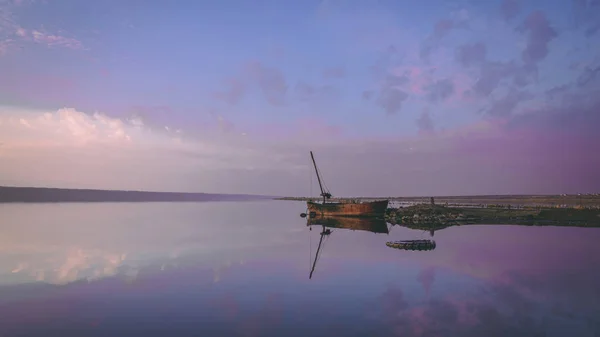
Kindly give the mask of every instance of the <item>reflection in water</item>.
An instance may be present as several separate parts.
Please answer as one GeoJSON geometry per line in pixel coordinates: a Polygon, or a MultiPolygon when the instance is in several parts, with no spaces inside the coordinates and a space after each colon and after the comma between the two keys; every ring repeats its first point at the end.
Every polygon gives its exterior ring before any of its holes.
{"type": "Polygon", "coordinates": [[[242,204],[57,205],[0,206],[0,336],[127,336],[131,335],[224,336],[482,336],[594,336],[600,334],[600,245],[600,230],[593,228],[474,225],[414,229],[377,222],[365,225],[356,219],[312,219],[306,231],[306,220],[295,216],[305,208],[304,203],[282,202],[242,204]],[[426,252],[406,252],[388,248],[386,242],[423,239],[434,228],[437,248],[426,252]],[[319,263],[318,278],[306,279],[307,271],[319,263]],[[314,239],[324,231],[330,235],[324,235],[318,256],[314,239]]]}
{"type": "Polygon", "coordinates": [[[401,241],[386,242],[386,246],[393,248],[405,250],[409,250],[426,251],[435,249],[436,245],[435,241],[431,240],[403,240],[401,241]]]}
{"type": "Polygon", "coordinates": [[[332,232],[329,228],[344,229],[366,231],[374,233],[380,233],[389,234],[389,229],[385,220],[377,218],[342,217],[325,216],[309,217],[307,219],[307,225],[312,230],[312,226],[319,225],[317,226],[322,226],[322,230],[320,234],[320,238],[312,267],[308,278],[311,279],[314,272],[321,248],[324,243],[324,238],[328,238],[332,232]]]}
{"type": "Polygon", "coordinates": [[[318,225],[333,228],[368,231],[368,232],[389,234],[389,229],[387,224],[384,219],[374,218],[344,217],[337,217],[329,216],[327,217],[307,217],[307,226],[311,226],[318,225]]]}
{"type": "Polygon", "coordinates": [[[126,260],[126,254],[78,247],[66,247],[62,250],[50,251],[44,253],[34,254],[23,251],[11,262],[14,267],[10,269],[10,273],[4,275],[0,271],[0,284],[20,283],[29,281],[42,282],[59,285],[65,284],[83,279],[93,280],[116,275],[120,268],[126,260]]]}

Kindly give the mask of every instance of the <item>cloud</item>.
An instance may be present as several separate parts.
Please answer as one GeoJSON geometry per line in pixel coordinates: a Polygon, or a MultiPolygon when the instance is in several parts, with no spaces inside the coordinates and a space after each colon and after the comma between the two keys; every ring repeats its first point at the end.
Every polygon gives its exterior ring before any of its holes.
{"type": "Polygon", "coordinates": [[[569,90],[570,86],[565,84],[565,85],[556,86],[552,88],[547,90],[545,93],[548,97],[548,98],[552,99],[561,95],[565,93],[565,91],[569,90]]]}
{"type": "Polygon", "coordinates": [[[316,87],[307,83],[303,81],[299,81],[294,88],[296,93],[302,101],[308,101],[317,100],[322,101],[331,98],[336,95],[336,91],[334,87],[330,85],[324,85],[316,87]]]}
{"type": "Polygon", "coordinates": [[[217,120],[218,129],[226,133],[233,131],[235,128],[235,124],[221,115],[213,113],[213,117],[217,120]]]}
{"type": "MultiPolygon", "coordinates": [[[[438,128],[435,134],[421,133],[416,136],[372,137],[354,138],[345,133],[331,120],[301,121],[298,117],[285,123],[258,124],[252,127],[242,127],[227,115],[215,112],[204,128],[194,130],[192,125],[176,124],[168,107],[140,108],[138,115],[116,118],[101,114],[87,114],[71,109],[52,111],[21,111],[5,108],[0,113],[0,141],[3,145],[1,155],[6,164],[0,167],[0,184],[74,187],[119,188],[269,194],[282,195],[307,193],[302,181],[306,171],[306,154],[311,149],[323,157],[322,172],[336,172],[327,176],[328,183],[336,195],[379,195],[414,194],[543,193],[562,193],[595,188],[593,173],[600,165],[589,153],[594,153],[597,138],[590,128],[598,124],[593,113],[598,105],[593,92],[571,98],[572,90],[566,90],[554,99],[562,105],[543,105],[527,113],[515,109],[514,100],[525,99],[518,88],[487,107],[490,114],[510,119],[506,124],[490,120],[445,130],[438,128]],[[568,150],[569,160],[565,161],[554,153],[568,150]],[[411,176],[410,181],[398,180],[397,175],[411,176]],[[378,162],[377,167],[369,166],[366,162],[378,162]],[[343,181],[356,181],[351,187],[343,181]]],[[[391,73],[382,81],[382,89],[372,98],[389,114],[398,113],[409,97],[402,86],[410,86],[409,75],[403,71],[391,73]]],[[[410,117],[422,131],[432,129],[431,115],[410,117]]],[[[512,75],[512,66],[502,65],[495,68],[505,79],[504,71],[512,75]]]]}
{"type": "Polygon", "coordinates": [[[0,2],[0,57],[7,52],[9,47],[14,41],[13,39],[16,32],[18,31],[19,27],[16,23],[14,16],[11,10],[12,9],[10,3],[0,2]]]}
{"type": "Polygon", "coordinates": [[[229,104],[234,105],[238,104],[242,99],[245,94],[246,86],[241,80],[233,78],[228,81],[227,82],[228,89],[226,91],[214,93],[216,98],[225,102],[229,104]]]}
{"type": "Polygon", "coordinates": [[[424,110],[416,121],[416,123],[420,133],[430,133],[434,131],[434,125],[428,110],[424,110]]]}
{"type": "Polygon", "coordinates": [[[375,62],[370,68],[374,75],[378,76],[387,74],[388,68],[393,65],[397,64],[400,60],[401,56],[398,50],[394,44],[390,44],[382,51],[380,51],[378,57],[375,62]]]}
{"type": "Polygon", "coordinates": [[[27,33],[28,34],[26,30],[20,27],[17,29],[15,34],[20,37],[27,37],[27,33]]]}
{"type": "Polygon", "coordinates": [[[503,80],[516,74],[519,68],[514,62],[486,62],[481,66],[479,78],[477,80],[474,84],[472,90],[478,95],[482,97],[487,97],[498,87],[503,80]]]}
{"type": "MultiPolygon", "coordinates": [[[[205,120],[195,116],[194,123],[179,119],[175,108],[161,105],[132,107],[125,116],[85,113],[70,109],[55,111],[21,111],[6,109],[0,113],[0,141],[3,145],[1,155],[9,164],[0,168],[0,184],[34,184],[64,187],[83,186],[169,190],[301,195],[306,192],[298,175],[306,166],[305,154],[312,149],[324,157],[323,172],[335,172],[329,180],[336,195],[418,194],[537,193],[577,192],[594,188],[593,170],[600,166],[592,155],[598,140],[590,128],[599,123],[593,112],[598,108],[594,64],[582,69],[582,87],[575,82],[552,92],[552,104],[541,101],[533,87],[521,88],[514,82],[529,69],[514,62],[484,61],[479,68],[469,69],[476,79],[457,80],[462,72],[444,72],[407,63],[387,70],[379,81],[379,89],[364,95],[388,114],[397,114],[434,91],[438,101],[448,96],[432,89],[445,79],[451,79],[458,94],[473,81],[472,91],[481,100],[476,102],[490,120],[467,122],[454,128],[444,128],[445,117],[434,124],[430,113],[417,105],[415,114],[410,111],[405,115],[411,128],[420,131],[415,135],[407,133],[384,137],[377,134],[357,136],[340,126],[331,115],[322,120],[310,120],[305,117],[293,116],[288,119],[243,125],[235,116],[215,110],[212,115],[204,111],[205,120]],[[560,160],[559,151],[568,151],[569,161],[560,160]],[[399,175],[412,177],[408,182],[395,179],[399,175]],[[377,168],[364,164],[378,161],[377,168]],[[351,187],[343,181],[357,181],[351,187]],[[51,116],[43,125],[46,112],[51,116]]],[[[314,103],[320,97],[319,88],[305,82],[294,89],[294,94],[303,94],[314,103]]],[[[247,83],[258,76],[239,79],[247,83]]]]}
{"type": "Polygon", "coordinates": [[[403,91],[393,87],[389,87],[382,90],[379,95],[378,102],[379,106],[383,108],[387,114],[395,114],[401,111],[403,102],[408,98],[408,94],[403,91]]]}
{"type": "Polygon", "coordinates": [[[220,116],[215,116],[215,129],[203,132],[200,136],[192,137],[177,129],[168,126],[149,128],[138,117],[129,120],[110,117],[101,113],[87,114],[67,108],[53,112],[16,110],[3,107],[0,111],[0,140],[3,144],[1,155],[5,163],[0,170],[0,184],[72,187],[76,186],[97,188],[130,189],[186,190],[184,180],[170,186],[160,183],[153,187],[151,182],[175,176],[189,176],[198,170],[237,170],[251,167],[257,170],[291,168],[284,163],[273,165],[273,161],[278,155],[272,155],[270,160],[265,160],[266,152],[258,151],[243,136],[231,133],[234,124],[220,116]],[[219,136],[224,132],[229,136],[219,136]]]}
{"type": "Polygon", "coordinates": [[[559,35],[557,32],[551,25],[543,11],[534,11],[526,17],[519,29],[521,32],[529,34],[526,47],[522,54],[522,58],[525,63],[537,63],[545,58],[548,54],[548,44],[559,35]]]}
{"type": "Polygon", "coordinates": [[[14,2],[8,2],[0,3],[0,55],[7,52],[9,47],[13,45],[22,47],[24,42],[32,42],[45,45],[49,47],[59,47],[76,50],[84,49],[82,42],[74,38],[65,36],[60,34],[52,33],[42,30],[23,28],[19,23],[18,17],[14,15],[13,11],[17,7],[32,4],[25,1],[16,1],[14,2]]]}
{"type": "Polygon", "coordinates": [[[486,110],[486,114],[493,117],[505,117],[511,115],[520,102],[532,98],[533,96],[527,92],[515,90],[514,88],[511,88],[506,95],[499,99],[492,101],[490,107],[486,110]]]}
{"type": "Polygon", "coordinates": [[[508,21],[516,17],[520,10],[520,5],[518,1],[516,0],[503,0],[500,7],[500,11],[502,16],[505,21],[508,21]]]}
{"type": "Polygon", "coordinates": [[[344,68],[342,67],[334,67],[332,68],[328,68],[324,70],[322,74],[324,78],[333,79],[340,79],[345,77],[346,73],[344,68]]]}
{"type": "Polygon", "coordinates": [[[600,32],[600,23],[599,23],[595,25],[590,27],[585,30],[585,36],[589,38],[590,37],[594,36],[599,30],[600,32]]]}
{"type": "Polygon", "coordinates": [[[449,19],[442,19],[435,23],[433,32],[433,36],[437,39],[441,39],[445,36],[455,28],[455,22],[449,19]]]}
{"type": "Polygon", "coordinates": [[[457,61],[464,66],[467,67],[480,64],[486,60],[487,49],[484,43],[480,42],[475,42],[462,45],[457,48],[456,57],[457,61]]]}
{"type": "MultiPolygon", "coordinates": [[[[167,92],[150,80],[132,83],[140,74],[120,60],[98,59],[92,67],[70,52],[50,68],[43,68],[52,58],[36,64],[40,71],[27,70],[25,63],[14,68],[4,64],[0,93],[6,102],[53,107],[52,114],[61,106],[76,107],[86,123],[99,124],[93,113],[97,109],[110,119],[121,120],[126,141],[109,143],[99,126],[85,131],[96,135],[78,148],[78,152],[112,153],[110,158],[139,156],[148,167],[137,166],[140,171],[180,173],[181,179],[150,183],[163,189],[216,189],[231,174],[242,189],[264,189],[284,194],[286,185],[296,193],[303,193],[296,174],[304,153],[311,147],[342,162],[350,162],[357,168],[336,176],[340,167],[331,163],[341,193],[422,193],[417,184],[442,171],[451,172],[428,191],[459,191],[459,181],[466,191],[517,190],[565,190],[563,182],[553,181],[545,188],[530,178],[539,168],[528,157],[553,166],[548,174],[567,178],[567,172],[583,172],[579,168],[550,159],[548,152],[538,153],[545,146],[557,146],[558,140],[525,136],[528,130],[537,136],[553,130],[578,146],[585,141],[575,135],[590,128],[575,119],[594,119],[575,112],[583,109],[571,96],[592,106],[593,88],[598,82],[594,44],[582,34],[593,25],[589,22],[575,30],[569,28],[556,12],[525,12],[524,2],[506,0],[482,7],[444,9],[436,17],[418,10],[410,17],[424,25],[397,21],[387,3],[360,5],[349,2],[338,2],[326,20],[312,20],[304,38],[264,42],[257,36],[256,45],[272,46],[281,43],[286,52],[285,62],[269,63],[273,55],[257,46],[257,54],[238,54],[236,58],[242,68],[215,85],[212,78],[231,71],[232,64],[221,64],[203,79],[182,77],[176,92],[167,92]],[[304,62],[312,57],[310,48],[315,33],[337,42],[321,46],[324,57],[310,66],[304,62]],[[483,163],[484,168],[474,173],[470,167],[483,161],[477,155],[508,167],[520,159],[528,162],[522,170],[510,166],[507,173],[483,163]],[[78,80],[82,75],[98,76],[98,69],[110,67],[111,77],[96,81],[78,80]],[[358,182],[356,186],[343,185],[342,177],[354,181],[377,175],[375,184],[358,182]],[[414,178],[405,189],[394,177],[394,171],[414,178]],[[161,148],[155,152],[169,158],[154,168],[152,145],[161,148]],[[71,61],[83,71],[66,75],[58,74],[71,61]],[[528,143],[512,154],[502,148],[516,145],[511,136],[528,143]],[[366,160],[382,162],[377,168],[361,165],[366,160]],[[429,59],[422,59],[419,52],[431,48],[429,59]],[[569,125],[570,130],[555,129],[554,123],[569,125]],[[342,87],[329,86],[343,76],[342,87]],[[281,158],[281,162],[273,166],[269,156],[281,158]],[[213,85],[207,95],[196,90],[213,85]],[[357,153],[364,157],[360,161],[349,158],[357,153]],[[322,119],[313,117],[323,111],[329,111],[322,119]],[[231,109],[248,112],[244,114],[229,113],[231,109]],[[349,29],[358,21],[361,29],[349,29]],[[500,151],[494,159],[490,149],[500,151]],[[380,183],[387,176],[393,183],[380,183]],[[468,183],[471,175],[478,183],[468,183]],[[339,63],[339,55],[348,58],[339,63]],[[431,112],[423,112],[431,104],[431,112]],[[507,181],[514,174],[514,182],[507,181]]],[[[25,44],[49,43],[61,48],[80,48],[54,36],[80,38],[47,25],[30,25],[12,16],[8,53],[25,44]]],[[[15,141],[36,141],[36,120],[24,113],[15,115],[12,124],[24,133],[2,136],[2,155],[16,156],[15,141]]],[[[184,68],[162,67],[163,75],[178,79],[184,68]]],[[[49,139],[75,151],[68,141],[53,134],[49,139]]],[[[25,151],[29,159],[45,154],[32,146],[25,151]]],[[[76,137],[63,124],[64,136],[76,137]]],[[[105,57],[115,52],[107,43],[105,57]]],[[[580,153],[575,153],[577,163],[584,163],[580,153]]],[[[573,178],[573,184],[582,187],[582,180],[573,178]]],[[[25,174],[14,171],[22,182],[25,174]]],[[[591,157],[589,167],[596,165],[591,157]]]]}
{"type": "Polygon", "coordinates": [[[578,28],[588,26],[585,30],[585,36],[589,38],[595,35],[600,25],[598,22],[597,18],[600,13],[600,2],[596,0],[572,0],[573,10],[573,18],[575,22],[575,27],[578,28]]]}
{"type": "Polygon", "coordinates": [[[76,50],[83,49],[82,43],[78,40],[73,38],[69,38],[64,36],[51,34],[43,32],[36,30],[31,31],[31,36],[34,41],[41,44],[44,44],[50,47],[58,46],[76,50]]]}
{"type": "Polygon", "coordinates": [[[109,118],[105,115],[97,113],[89,116],[72,109],[65,108],[52,113],[45,113],[32,117],[3,117],[4,138],[9,147],[36,146],[44,147],[57,145],[72,146],[85,145],[89,143],[116,143],[129,142],[131,138],[121,120],[109,118]]]}
{"type": "Polygon", "coordinates": [[[464,28],[468,27],[469,17],[467,11],[464,9],[455,13],[452,18],[446,18],[438,20],[434,25],[432,34],[425,39],[422,43],[419,52],[419,56],[422,61],[429,62],[432,53],[436,51],[439,47],[440,42],[455,29],[464,28]]]}
{"type": "Polygon", "coordinates": [[[448,78],[444,79],[438,80],[425,87],[425,91],[427,92],[426,96],[429,101],[435,103],[443,101],[450,97],[455,92],[454,85],[453,81],[448,78]]]}
{"type": "Polygon", "coordinates": [[[584,87],[589,84],[593,82],[600,71],[600,66],[598,66],[594,68],[586,67],[582,72],[577,79],[577,85],[580,87],[584,87]]]}
{"type": "Polygon", "coordinates": [[[0,56],[7,53],[10,48],[21,47],[27,42],[32,42],[44,45],[50,47],[59,47],[76,50],[84,49],[82,42],[74,38],[55,33],[51,33],[43,30],[31,29],[21,26],[20,21],[14,13],[16,8],[32,4],[32,2],[26,1],[5,1],[0,3],[0,56]]]}
{"type": "MultiPolygon", "coordinates": [[[[402,88],[405,84],[409,83],[409,79],[406,74],[398,75],[391,73],[387,73],[383,80],[381,87],[377,94],[377,104],[388,114],[395,114],[401,111],[403,102],[407,100],[409,96],[402,88]]],[[[363,99],[370,99],[372,95],[368,94],[366,96],[363,92],[363,99]]]]}
{"type": "Polygon", "coordinates": [[[266,99],[271,105],[278,106],[284,104],[288,86],[284,74],[279,69],[265,66],[261,62],[255,61],[249,63],[247,66],[247,71],[250,76],[258,85],[264,94],[266,99]]]}

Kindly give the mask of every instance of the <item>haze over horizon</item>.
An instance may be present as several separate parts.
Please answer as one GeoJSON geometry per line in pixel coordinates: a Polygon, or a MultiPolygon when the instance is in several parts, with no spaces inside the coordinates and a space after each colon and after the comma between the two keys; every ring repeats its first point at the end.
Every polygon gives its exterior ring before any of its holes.
{"type": "Polygon", "coordinates": [[[90,189],[307,196],[311,174],[313,195],[318,190],[309,154],[312,150],[333,196],[381,196],[587,193],[600,191],[600,76],[600,0],[544,1],[432,1],[420,6],[408,1],[238,1],[214,2],[27,0],[0,0],[0,185],[90,189]]]}

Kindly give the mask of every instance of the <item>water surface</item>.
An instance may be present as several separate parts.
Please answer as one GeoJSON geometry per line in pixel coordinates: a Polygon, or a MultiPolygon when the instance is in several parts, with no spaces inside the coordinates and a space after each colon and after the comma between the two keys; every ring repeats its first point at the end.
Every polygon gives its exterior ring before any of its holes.
{"type": "Polygon", "coordinates": [[[305,204],[291,201],[261,201],[255,202],[27,204],[0,205],[0,336],[124,336],[128,335],[227,336],[561,336],[597,336],[600,332],[600,229],[590,228],[475,225],[452,227],[435,232],[436,249],[431,251],[402,251],[385,246],[386,241],[430,238],[430,233],[389,225],[390,234],[336,229],[325,240],[311,280],[309,275],[320,237],[321,227],[308,228],[300,216],[305,204]]]}

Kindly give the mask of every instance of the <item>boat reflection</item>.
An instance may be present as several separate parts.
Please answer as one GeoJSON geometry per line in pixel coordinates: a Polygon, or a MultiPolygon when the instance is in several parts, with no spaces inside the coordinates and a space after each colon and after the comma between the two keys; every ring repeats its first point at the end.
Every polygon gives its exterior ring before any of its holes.
{"type": "Polygon", "coordinates": [[[311,279],[315,269],[321,249],[333,231],[330,229],[342,229],[366,231],[378,234],[389,234],[389,229],[385,220],[380,218],[362,218],[340,217],[330,217],[319,216],[315,217],[307,217],[307,225],[312,231],[312,226],[319,226],[322,228],[319,242],[312,267],[308,278],[311,279]]]}
{"type": "Polygon", "coordinates": [[[436,247],[436,242],[432,240],[426,240],[420,239],[422,240],[406,240],[390,242],[386,242],[386,246],[402,250],[421,251],[425,251],[434,250],[436,247]]]}
{"type": "Polygon", "coordinates": [[[389,229],[385,220],[378,218],[364,218],[342,217],[331,217],[318,216],[316,217],[307,217],[307,226],[323,226],[333,228],[368,231],[375,233],[382,233],[389,234],[389,229]]]}

